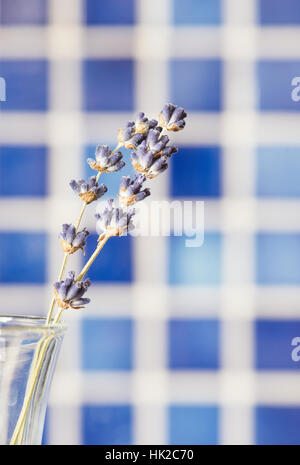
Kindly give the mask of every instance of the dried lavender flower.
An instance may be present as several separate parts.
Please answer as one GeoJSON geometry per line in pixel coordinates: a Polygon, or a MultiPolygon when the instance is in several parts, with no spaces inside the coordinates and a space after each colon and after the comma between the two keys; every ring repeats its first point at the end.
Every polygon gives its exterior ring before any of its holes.
{"type": "Polygon", "coordinates": [[[103,196],[107,192],[107,188],[105,184],[98,185],[97,181],[96,176],[91,176],[87,182],[83,179],[77,180],[79,181],[72,180],[69,184],[75,193],[77,193],[82,200],[87,204],[89,204],[103,196]]]}
{"type": "Polygon", "coordinates": [[[160,131],[156,129],[152,129],[154,130],[150,130],[145,140],[142,144],[147,147],[147,149],[151,151],[154,155],[162,151],[167,145],[169,141],[169,139],[167,135],[162,136],[160,131]]]}
{"type": "Polygon", "coordinates": [[[118,139],[119,144],[123,145],[126,149],[135,149],[145,138],[149,130],[155,128],[158,123],[155,119],[149,121],[143,112],[139,112],[135,121],[129,121],[124,129],[120,129],[118,139]]]}
{"type": "Polygon", "coordinates": [[[137,152],[132,152],[131,157],[132,163],[135,170],[142,173],[146,175],[146,177],[150,179],[154,178],[164,171],[168,168],[168,162],[167,164],[168,156],[158,156],[151,151],[146,149],[148,148],[144,145],[140,145],[136,151],[137,152]]]}
{"type": "Polygon", "coordinates": [[[84,252],[84,247],[86,244],[86,239],[89,233],[85,227],[82,231],[77,233],[74,225],[70,224],[62,224],[62,231],[59,235],[63,251],[66,253],[72,254],[80,249],[84,252]]]}
{"type": "Polygon", "coordinates": [[[122,206],[128,206],[134,204],[139,201],[143,200],[150,195],[150,190],[148,187],[141,191],[144,181],[145,183],[146,177],[144,174],[136,174],[132,181],[129,176],[122,176],[120,186],[118,197],[122,206]]]}
{"type": "Polygon", "coordinates": [[[89,279],[79,282],[75,281],[75,271],[70,271],[64,281],[55,282],[54,287],[54,291],[55,299],[60,308],[66,309],[70,308],[75,309],[85,308],[83,307],[90,302],[90,299],[83,297],[91,283],[89,279]]]}
{"type": "Polygon", "coordinates": [[[128,232],[133,229],[132,217],[134,216],[135,212],[134,208],[127,209],[123,209],[114,205],[114,199],[110,199],[106,202],[106,206],[102,213],[95,214],[96,222],[96,229],[99,235],[99,242],[106,236],[120,236],[124,235],[128,232]]]}
{"type": "Polygon", "coordinates": [[[121,152],[117,152],[113,154],[108,145],[97,145],[95,153],[95,160],[88,157],[87,161],[91,168],[99,172],[103,172],[108,173],[118,171],[125,166],[125,162],[122,159],[123,156],[121,152]]]}
{"type": "Polygon", "coordinates": [[[159,115],[159,124],[164,128],[170,131],[178,131],[184,128],[186,123],[184,119],[187,115],[183,108],[172,104],[166,104],[159,115]]]}

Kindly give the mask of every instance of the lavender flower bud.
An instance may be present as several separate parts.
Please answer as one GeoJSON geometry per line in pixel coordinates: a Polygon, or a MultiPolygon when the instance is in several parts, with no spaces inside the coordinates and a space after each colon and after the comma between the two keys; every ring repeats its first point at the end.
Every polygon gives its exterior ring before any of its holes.
{"type": "Polygon", "coordinates": [[[129,176],[127,177],[122,177],[118,196],[120,200],[121,206],[128,206],[134,204],[138,201],[145,199],[146,197],[150,195],[150,189],[146,188],[143,190],[141,190],[142,186],[146,179],[146,176],[142,174],[136,174],[132,181],[129,176]]]}
{"type": "Polygon", "coordinates": [[[186,123],[184,119],[187,115],[183,108],[175,105],[170,104],[166,104],[159,115],[159,124],[164,128],[170,131],[178,131],[184,128],[186,123]]]}
{"type": "Polygon", "coordinates": [[[104,237],[111,236],[120,236],[125,235],[129,231],[133,229],[132,218],[136,211],[132,208],[127,210],[123,210],[123,209],[114,205],[114,199],[109,199],[106,203],[106,207],[102,212],[95,215],[96,221],[96,229],[99,235],[98,241],[101,241],[104,237]]]}
{"type": "Polygon", "coordinates": [[[55,299],[60,308],[66,309],[70,308],[75,309],[84,308],[84,306],[90,302],[90,299],[81,297],[84,295],[91,283],[89,279],[79,282],[75,282],[75,272],[71,271],[68,274],[66,279],[58,282],[54,282],[54,293],[55,299]]]}
{"type": "Polygon", "coordinates": [[[59,237],[61,242],[62,248],[65,253],[73,254],[75,252],[80,248],[84,253],[84,247],[86,244],[86,239],[89,234],[85,227],[81,232],[76,233],[76,227],[71,224],[62,224],[62,231],[59,237]]]}
{"type": "Polygon", "coordinates": [[[150,178],[151,179],[156,177],[168,168],[168,164],[167,162],[168,158],[166,157],[161,157],[157,159],[156,159],[149,169],[147,174],[148,178],[150,178]]]}
{"type": "Polygon", "coordinates": [[[117,171],[124,167],[126,163],[122,159],[123,156],[121,152],[116,152],[118,153],[113,154],[109,147],[106,145],[98,145],[96,149],[95,156],[95,160],[88,158],[87,161],[91,168],[99,172],[103,172],[108,173],[112,172],[117,171]]]}
{"type": "Polygon", "coordinates": [[[148,119],[143,112],[139,112],[135,121],[129,121],[124,129],[119,131],[118,142],[126,148],[129,149],[136,149],[139,144],[143,141],[148,134],[149,130],[156,127],[158,123],[156,120],[148,120],[148,119]]]}
{"type": "Polygon", "coordinates": [[[153,129],[155,130],[150,130],[148,134],[146,139],[137,147],[140,148],[144,148],[148,151],[151,151],[156,157],[161,156],[170,156],[174,153],[178,151],[178,150],[174,145],[168,146],[169,140],[168,136],[165,135],[161,136],[160,128],[153,129]]]}
{"type": "Polygon", "coordinates": [[[150,130],[145,141],[145,143],[148,149],[149,150],[154,154],[160,153],[162,150],[166,148],[169,141],[169,139],[167,135],[161,136],[161,135],[160,131],[153,129],[154,130],[150,130]]]}
{"type": "Polygon", "coordinates": [[[96,176],[91,176],[87,182],[81,178],[79,181],[72,180],[69,184],[75,193],[77,193],[82,200],[87,204],[89,204],[103,196],[107,192],[107,188],[103,183],[99,186],[97,181],[96,176]]]}
{"type": "Polygon", "coordinates": [[[163,156],[159,154],[155,154],[151,151],[147,150],[146,146],[142,144],[142,145],[138,147],[137,151],[132,153],[131,156],[132,163],[135,170],[142,173],[146,175],[147,178],[151,179],[156,177],[168,168],[167,159],[168,161],[168,156],[163,156]]]}

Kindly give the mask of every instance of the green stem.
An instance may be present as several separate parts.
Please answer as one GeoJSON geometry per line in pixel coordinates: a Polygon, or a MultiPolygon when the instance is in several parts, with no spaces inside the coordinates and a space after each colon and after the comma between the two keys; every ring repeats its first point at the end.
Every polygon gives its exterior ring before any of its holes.
{"type": "Polygon", "coordinates": [[[75,227],[76,231],[77,232],[81,222],[82,218],[83,215],[86,208],[87,204],[88,203],[84,202],[82,208],[80,212],[80,214],[75,227]]]}
{"type": "Polygon", "coordinates": [[[108,240],[111,236],[109,235],[107,236],[104,237],[104,238],[98,245],[94,252],[81,271],[76,280],[77,281],[81,281],[100,252],[108,240]]]}
{"type": "Polygon", "coordinates": [[[122,143],[118,143],[118,144],[115,148],[111,153],[111,155],[112,155],[117,152],[118,149],[119,151],[119,147],[120,148],[124,145],[122,143]]]}
{"type": "MultiPolygon", "coordinates": [[[[53,296],[50,307],[45,324],[48,325],[50,324],[55,306],[55,300],[53,296]]],[[[64,257],[64,258],[59,275],[58,280],[59,281],[62,279],[65,269],[69,255],[69,253],[66,253],[64,257]]]]}
{"type": "Polygon", "coordinates": [[[64,310],[64,308],[61,308],[59,312],[57,314],[54,320],[53,324],[57,324],[59,321],[64,310]]]}

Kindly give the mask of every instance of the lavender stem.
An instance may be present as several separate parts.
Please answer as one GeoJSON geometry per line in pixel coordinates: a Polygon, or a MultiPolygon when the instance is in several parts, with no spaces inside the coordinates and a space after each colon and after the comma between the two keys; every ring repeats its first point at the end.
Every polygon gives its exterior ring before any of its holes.
{"type": "MultiPolygon", "coordinates": [[[[53,312],[55,305],[55,300],[53,296],[50,307],[45,324],[48,325],[50,324],[52,317],[53,312]]],[[[58,279],[59,282],[62,278],[65,270],[66,265],[69,255],[69,253],[66,253],[64,257],[60,272],[58,279]]]]}
{"type": "Polygon", "coordinates": [[[98,255],[108,240],[111,236],[110,235],[106,235],[99,244],[90,258],[87,262],[78,276],[76,280],[77,281],[81,281],[98,255]]]}

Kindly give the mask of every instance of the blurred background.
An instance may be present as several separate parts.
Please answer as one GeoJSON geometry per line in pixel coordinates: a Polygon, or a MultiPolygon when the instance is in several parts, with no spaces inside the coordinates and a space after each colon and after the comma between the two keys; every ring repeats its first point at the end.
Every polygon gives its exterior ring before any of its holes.
{"type": "MultiPolygon", "coordinates": [[[[0,0],[0,76],[6,80],[6,101],[0,102],[0,279],[1,313],[47,314],[52,288],[63,260],[58,238],[62,222],[74,222],[82,205],[68,186],[69,181],[92,174],[85,159],[93,154],[97,143],[117,144],[117,131],[140,110],[155,118],[166,101],[183,106],[188,113],[187,128],[174,137],[181,151],[172,158],[170,169],[151,184],[154,199],[205,200],[205,238],[202,248],[184,248],[185,237],[125,238],[110,240],[89,275],[93,282],[88,296],[93,300],[85,310],[65,312],[69,327],[60,357],[47,414],[44,443],[55,444],[300,444],[300,364],[291,359],[291,340],[300,334],[300,102],[292,98],[292,79],[300,75],[300,2],[296,0],[37,0],[0,0]]],[[[126,153],[127,166],[119,173],[101,177],[112,195],[117,192],[120,176],[133,173],[126,153]]],[[[89,257],[97,240],[93,217],[95,206],[91,204],[85,221],[91,233],[86,250],[89,257]]],[[[84,259],[80,252],[70,259],[70,268],[79,269],[84,259]]]]}

